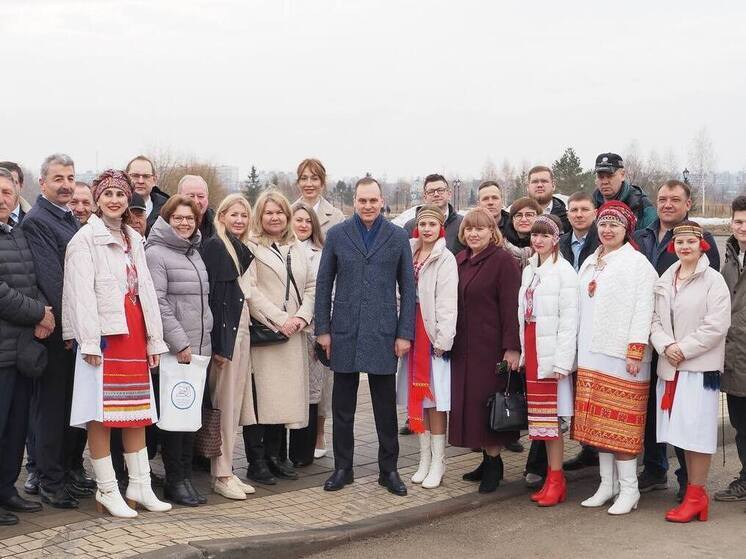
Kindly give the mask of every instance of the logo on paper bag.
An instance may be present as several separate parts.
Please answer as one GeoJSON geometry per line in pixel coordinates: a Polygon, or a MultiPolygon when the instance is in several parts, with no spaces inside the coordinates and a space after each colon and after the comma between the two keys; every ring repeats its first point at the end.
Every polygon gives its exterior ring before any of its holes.
{"type": "Polygon", "coordinates": [[[185,381],[181,381],[174,385],[171,392],[171,400],[174,406],[178,409],[189,409],[195,402],[196,396],[196,392],[192,384],[185,381]]]}

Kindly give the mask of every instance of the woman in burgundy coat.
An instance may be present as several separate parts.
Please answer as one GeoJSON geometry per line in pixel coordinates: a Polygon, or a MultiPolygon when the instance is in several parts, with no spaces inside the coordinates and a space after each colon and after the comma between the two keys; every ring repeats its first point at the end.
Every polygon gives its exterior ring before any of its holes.
{"type": "MultiPolygon", "coordinates": [[[[503,465],[500,456],[500,448],[518,439],[519,431],[495,433],[488,428],[487,399],[498,391],[504,390],[508,378],[507,374],[496,374],[496,368],[503,360],[513,371],[518,368],[520,352],[518,317],[518,296],[521,280],[520,270],[513,256],[501,247],[502,238],[493,218],[485,209],[477,208],[467,213],[461,225],[458,239],[468,247],[457,255],[459,275],[457,331],[452,351],[451,397],[452,401],[449,429],[449,441],[453,446],[483,449],[483,461],[477,469],[462,476],[467,481],[480,481],[479,492],[483,493],[495,491],[502,477],[503,465]]],[[[519,376],[513,375],[517,383],[519,376]]]]}

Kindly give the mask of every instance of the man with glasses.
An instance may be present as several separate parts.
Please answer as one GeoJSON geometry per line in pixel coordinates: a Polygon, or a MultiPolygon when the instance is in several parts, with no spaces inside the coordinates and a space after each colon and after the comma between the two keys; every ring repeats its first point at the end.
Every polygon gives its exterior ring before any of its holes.
{"type": "Polygon", "coordinates": [[[636,230],[641,230],[646,228],[657,219],[657,213],[655,208],[641,188],[628,182],[625,178],[625,171],[622,157],[614,153],[601,153],[596,159],[595,168],[596,178],[595,182],[597,187],[593,194],[596,207],[600,208],[606,201],[615,200],[623,202],[633,211],[637,218],[636,230]]]}
{"type": "MultiPolygon", "coordinates": [[[[427,204],[431,204],[436,206],[443,212],[446,217],[444,225],[446,236],[445,235],[447,248],[455,255],[465,247],[458,239],[458,234],[461,222],[463,217],[456,212],[450,203],[452,191],[446,179],[441,174],[430,174],[425,178],[423,188],[423,201],[427,204]]],[[[421,207],[417,207],[415,213],[415,217],[407,222],[404,227],[407,232],[411,235],[416,226],[416,214],[421,207]]]]}
{"type": "Polygon", "coordinates": [[[535,200],[542,208],[542,213],[554,215],[559,218],[562,224],[564,232],[569,232],[571,228],[567,215],[567,208],[563,200],[553,195],[556,188],[553,171],[550,167],[538,165],[530,169],[528,173],[528,184],[527,188],[528,196],[535,200]]]}
{"type": "Polygon", "coordinates": [[[147,235],[160,213],[162,207],[168,199],[168,195],[156,186],[157,180],[157,176],[154,165],[151,159],[143,155],[138,155],[127,164],[125,171],[129,176],[132,181],[135,192],[141,195],[145,202],[147,219],[146,234],[147,235]]]}

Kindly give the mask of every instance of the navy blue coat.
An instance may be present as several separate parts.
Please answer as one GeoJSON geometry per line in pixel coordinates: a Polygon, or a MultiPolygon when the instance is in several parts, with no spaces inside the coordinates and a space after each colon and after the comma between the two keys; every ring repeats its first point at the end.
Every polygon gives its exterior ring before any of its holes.
{"type": "Polygon", "coordinates": [[[352,216],[329,230],[319,266],[316,284],[315,317],[315,335],[332,334],[331,369],[335,372],[364,372],[370,374],[396,374],[397,358],[394,351],[395,338],[414,340],[415,304],[416,293],[411,250],[407,234],[403,229],[384,220],[368,252],[352,216]],[[399,310],[397,314],[397,283],[400,295],[399,310]],[[332,313],[332,290],[334,286],[333,315],[332,313]]]}
{"type": "MultiPolygon", "coordinates": [[[[649,261],[655,268],[660,277],[673,264],[679,260],[676,254],[668,252],[667,248],[672,236],[672,231],[668,229],[660,243],[657,242],[660,223],[658,218],[647,227],[641,230],[635,231],[635,240],[639,246],[639,250],[647,257],[649,261]]],[[[703,237],[710,245],[710,249],[706,253],[710,262],[710,266],[719,272],[720,264],[720,257],[716,242],[713,236],[708,231],[704,231],[703,237]]]]}

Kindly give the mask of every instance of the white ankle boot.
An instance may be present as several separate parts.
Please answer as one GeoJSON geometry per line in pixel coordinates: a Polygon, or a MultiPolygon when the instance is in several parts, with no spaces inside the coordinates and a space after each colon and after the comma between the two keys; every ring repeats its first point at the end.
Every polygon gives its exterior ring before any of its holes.
{"type": "Polygon", "coordinates": [[[601,478],[601,482],[595,494],[591,497],[581,502],[581,506],[586,507],[601,507],[614,497],[619,491],[613,454],[607,453],[599,452],[599,469],[601,478]]]}
{"type": "Polygon", "coordinates": [[[431,440],[432,458],[430,468],[426,478],[422,482],[422,487],[427,489],[436,488],[440,486],[445,470],[445,456],[446,434],[440,435],[431,435],[431,440]]]}
{"type": "Polygon", "coordinates": [[[426,431],[418,436],[420,447],[420,457],[418,469],[413,475],[411,481],[416,484],[422,483],[427,476],[430,468],[432,458],[431,449],[431,435],[429,431],[426,431]]]}
{"type": "Polygon", "coordinates": [[[129,507],[120,493],[114,469],[110,455],[100,459],[91,459],[92,464],[97,485],[97,489],[95,497],[96,503],[96,507],[99,513],[103,513],[105,508],[113,517],[126,518],[134,518],[138,516],[137,512],[129,507]]]}
{"type": "Polygon", "coordinates": [[[615,461],[619,477],[620,489],[619,495],[612,506],[606,511],[612,515],[621,515],[626,514],[637,508],[640,497],[638,488],[637,469],[637,459],[623,461],[615,461]]]}
{"type": "Polygon", "coordinates": [[[148,458],[147,449],[143,448],[136,452],[132,453],[124,453],[124,458],[127,466],[129,477],[129,483],[126,493],[126,498],[129,505],[133,508],[139,505],[152,512],[163,512],[171,510],[172,504],[160,501],[152,490],[151,486],[150,467],[148,458]]]}

